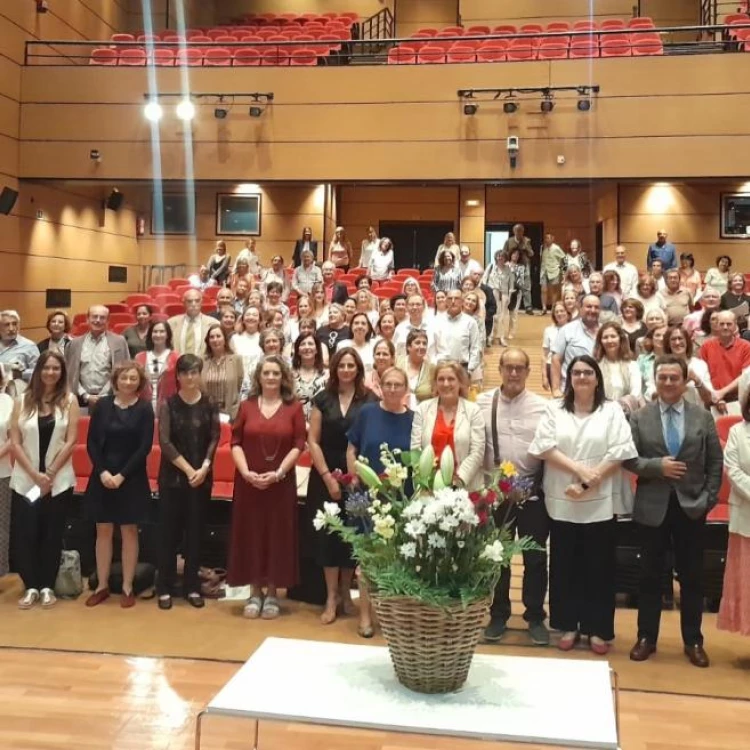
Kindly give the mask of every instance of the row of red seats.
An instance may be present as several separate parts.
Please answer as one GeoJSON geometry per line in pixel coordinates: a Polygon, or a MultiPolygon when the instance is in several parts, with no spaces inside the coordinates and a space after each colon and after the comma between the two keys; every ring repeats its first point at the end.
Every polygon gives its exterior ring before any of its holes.
{"type": "Polygon", "coordinates": [[[652,19],[648,17],[636,17],[628,20],[616,19],[608,19],[599,23],[589,20],[581,20],[573,22],[563,21],[550,22],[546,26],[536,23],[529,23],[518,26],[510,24],[502,24],[491,27],[487,25],[476,25],[467,27],[457,26],[448,26],[440,29],[431,27],[420,28],[412,37],[442,37],[469,36],[479,37],[490,35],[540,34],[549,33],[622,30],[649,29],[654,29],[655,25],[652,19]]]}
{"type": "Polygon", "coordinates": [[[360,15],[356,12],[328,12],[320,14],[310,12],[301,14],[288,12],[280,14],[273,13],[253,14],[254,13],[246,14],[239,19],[239,23],[245,23],[255,25],[286,25],[295,23],[306,24],[335,20],[348,21],[351,23],[357,23],[360,15]]]}
{"type": "Polygon", "coordinates": [[[121,49],[99,48],[92,51],[89,61],[89,65],[104,66],[120,66],[141,67],[147,65],[163,67],[187,67],[204,66],[208,67],[283,66],[317,66],[320,59],[325,59],[336,45],[320,44],[316,46],[288,49],[273,46],[262,50],[250,47],[233,50],[222,48],[183,48],[175,50],[164,48],[158,48],[148,51],[136,48],[121,49]]]}
{"type": "Polygon", "coordinates": [[[110,41],[118,45],[159,43],[182,44],[228,44],[248,42],[259,43],[267,42],[304,41],[311,41],[332,36],[333,39],[351,40],[351,30],[340,23],[318,28],[278,29],[267,27],[254,31],[248,28],[236,31],[214,30],[208,33],[188,32],[181,34],[175,32],[165,33],[161,35],[143,33],[136,35],[125,33],[113,34],[110,41]]]}
{"type": "Polygon", "coordinates": [[[388,64],[466,63],[563,59],[662,55],[664,50],[660,37],[654,34],[633,39],[625,35],[599,40],[591,37],[579,38],[560,37],[544,39],[537,45],[530,41],[519,39],[508,41],[500,39],[484,42],[474,41],[450,42],[446,49],[446,44],[420,43],[399,45],[389,50],[388,64]]]}

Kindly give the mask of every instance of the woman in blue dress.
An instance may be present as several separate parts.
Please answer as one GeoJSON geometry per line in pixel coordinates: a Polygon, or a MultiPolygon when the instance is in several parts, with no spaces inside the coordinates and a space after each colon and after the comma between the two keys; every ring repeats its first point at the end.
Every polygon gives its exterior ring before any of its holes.
{"type": "MultiPolygon", "coordinates": [[[[370,466],[378,475],[385,471],[380,456],[380,446],[385,442],[390,450],[399,449],[406,451],[410,450],[413,412],[403,405],[408,389],[408,376],[401,368],[391,367],[383,373],[380,380],[382,393],[381,401],[365,404],[360,410],[352,426],[348,431],[347,464],[349,473],[355,474],[354,463],[359,456],[366,458],[370,466]]],[[[366,638],[372,637],[373,633],[371,607],[365,586],[360,585],[360,613],[359,634],[366,638]]]]}

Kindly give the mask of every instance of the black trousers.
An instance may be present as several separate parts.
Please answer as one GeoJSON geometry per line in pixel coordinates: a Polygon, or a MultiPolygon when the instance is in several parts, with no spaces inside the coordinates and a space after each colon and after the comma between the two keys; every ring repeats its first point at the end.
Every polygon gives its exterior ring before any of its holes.
{"type": "Polygon", "coordinates": [[[583,634],[609,640],[614,639],[616,519],[586,524],[564,522],[552,520],[550,538],[550,626],[554,629],[565,632],[579,631],[583,634]]]}
{"type": "Polygon", "coordinates": [[[73,493],[72,488],[53,497],[48,494],[32,503],[16,492],[12,492],[11,527],[11,542],[12,556],[17,573],[21,576],[26,589],[54,588],[60,563],[67,506],[73,493]]]}
{"type": "MultiPolygon", "coordinates": [[[[523,552],[523,568],[522,599],[525,609],[523,617],[526,622],[540,622],[546,619],[544,604],[548,582],[546,546],[550,528],[550,521],[542,495],[538,499],[513,506],[505,522],[513,535],[530,537],[544,550],[523,552]]],[[[490,612],[491,617],[507,621],[511,615],[510,588],[511,571],[509,567],[504,568],[494,592],[494,597],[490,612]]],[[[497,509],[495,518],[498,524],[503,522],[508,506],[504,504],[497,509]]]]}
{"type": "Polygon", "coordinates": [[[200,488],[160,488],[159,509],[160,527],[159,572],[157,586],[157,595],[172,594],[176,578],[176,556],[180,546],[184,557],[183,589],[184,593],[200,592],[199,572],[202,534],[204,523],[205,505],[210,499],[211,483],[208,479],[200,488]]]}
{"type": "Polygon", "coordinates": [[[636,524],[642,553],[642,565],[639,589],[638,638],[646,638],[650,644],[656,644],[659,636],[662,597],[661,584],[665,553],[671,547],[681,591],[680,615],[682,639],[685,645],[703,645],[703,636],[701,630],[703,606],[703,563],[705,516],[695,520],[688,517],[681,507],[676,494],[671,492],[666,517],[660,526],[654,527],[636,524]]]}

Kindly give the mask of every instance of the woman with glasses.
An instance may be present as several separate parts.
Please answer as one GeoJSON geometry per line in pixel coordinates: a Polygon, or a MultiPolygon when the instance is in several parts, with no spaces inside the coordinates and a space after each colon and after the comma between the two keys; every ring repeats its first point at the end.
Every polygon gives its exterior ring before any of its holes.
{"type": "Polygon", "coordinates": [[[688,376],[687,387],[684,394],[685,399],[697,405],[712,406],[715,393],[711,381],[709,368],[705,361],[693,355],[693,342],[687,332],[681,327],[670,327],[665,333],[663,343],[663,350],[665,354],[670,354],[685,361],[688,369],[688,376]]]}
{"type": "Polygon", "coordinates": [[[582,635],[588,636],[590,650],[599,655],[607,654],[614,636],[615,584],[616,514],[625,512],[621,495],[621,462],[637,455],[629,425],[619,405],[606,399],[604,381],[597,362],[588,354],[573,358],[568,368],[564,397],[550,403],[529,448],[529,453],[545,461],[543,486],[547,511],[551,519],[550,548],[550,627],[563,632],[558,647],[564,651],[572,650],[582,635]]]}
{"type": "MultiPolygon", "coordinates": [[[[412,425],[414,413],[404,406],[404,398],[408,391],[408,379],[404,371],[394,367],[384,371],[381,380],[382,399],[378,402],[365,404],[360,410],[353,424],[348,431],[347,462],[348,473],[356,476],[355,461],[361,456],[367,459],[370,466],[378,475],[385,470],[380,457],[380,446],[385,443],[391,449],[410,450],[412,425]]],[[[373,637],[372,616],[366,584],[360,586],[360,621],[358,631],[361,637],[368,638],[373,637]]]]}

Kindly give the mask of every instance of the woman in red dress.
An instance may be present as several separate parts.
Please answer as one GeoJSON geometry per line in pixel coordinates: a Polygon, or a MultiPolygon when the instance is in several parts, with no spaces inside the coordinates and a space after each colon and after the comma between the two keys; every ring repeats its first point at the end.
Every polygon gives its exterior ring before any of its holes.
{"type": "Polygon", "coordinates": [[[254,376],[250,398],[242,403],[233,426],[231,445],[233,458],[237,469],[234,487],[232,524],[227,582],[232,586],[251,585],[251,595],[243,614],[249,618],[274,619],[280,612],[276,587],[288,589],[298,581],[297,489],[294,467],[305,444],[306,427],[302,406],[295,398],[291,373],[283,358],[277,355],[267,355],[261,359],[254,376]]]}

